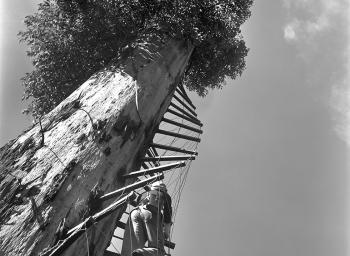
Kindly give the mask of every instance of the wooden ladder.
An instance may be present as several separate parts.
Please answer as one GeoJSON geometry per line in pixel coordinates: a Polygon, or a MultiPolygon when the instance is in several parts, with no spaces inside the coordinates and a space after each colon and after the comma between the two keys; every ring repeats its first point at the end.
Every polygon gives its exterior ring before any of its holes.
{"type": "MultiPolygon", "coordinates": [[[[167,143],[157,142],[154,139],[147,149],[146,154],[141,160],[142,169],[123,175],[127,179],[133,179],[138,178],[137,182],[113,192],[106,194],[102,198],[108,199],[116,196],[116,193],[127,193],[138,189],[138,193],[141,197],[147,190],[146,184],[150,184],[152,181],[164,179],[164,172],[180,168],[185,167],[187,162],[195,159],[198,154],[197,151],[183,147],[167,143]]],[[[157,130],[154,138],[161,137],[166,137],[170,140],[178,140],[187,141],[195,143],[199,143],[202,132],[201,128],[203,125],[197,117],[195,111],[196,107],[192,103],[183,87],[180,85],[176,90],[171,103],[157,130]],[[188,132],[192,134],[186,134],[182,132],[188,132]]],[[[117,256],[121,254],[115,252],[118,246],[118,251],[121,251],[121,247],[123,242],[123,235],[125,231],[126,223],[131,211],[137,206],[128,204],[120,215],[116,223],[115,231],[109,246],[105,252],[104,256],[117,256]]],[[[175,249],[175,243],[166,240],[164,246],[171,249],[175,249]]]]}

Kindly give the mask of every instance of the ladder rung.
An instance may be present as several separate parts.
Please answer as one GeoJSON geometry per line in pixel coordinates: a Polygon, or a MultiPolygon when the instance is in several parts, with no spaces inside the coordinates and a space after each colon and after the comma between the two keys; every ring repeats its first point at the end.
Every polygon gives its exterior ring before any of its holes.
{"type": "Polygon", "coordinates": [[[146,152],[147,155],[151,157],[151,156],[155,156],[154,155],[150,148],[148,148],[146,152]]]}
{"type": "Polygon", "coordinates": [[[182,90],[177,88],[176,91],[191,107],[195,110],[196,108],[193,104],[191,100],[190,99],[187,94],[184,94],[182,90]]]}
{"type": "Polygon", "coordinates": [[[118,253],[117,253],[106,250],[103,255],[104,256],[122,256],[118,253]]]}
{"type": "Polygon", "coordinates": [[[197,115],[193,115],[192,113],[188,113],[187,111],[182,108],[181,108],[175,104],[171,102],[170,105],[172,107],[179,111],[190,118],[192,118],[196,119],[197,117],[197,115]]]}
{"type": "Polygon", "coordinates": [[[170,170],[174,168],[184,167],[186,165],[184,161],[180,161],[182,162],[171,163],[173,164],[162,165],[155,167],[143,170],[132,172],[123,176],[123,177],[128,178],[132,178],[144,175],[151,174],[152,174],[165,171],[170,170]]]}
{"type": "Polygon", "coordinates": [[[141,164],[141,165],[144,169],[148,169],[150,167],[143,162],[141,164]]]}
{"type": "Polygon", "coordinates": [[[151,143],[151,146],[154,147],[165,150],[167,150],[181,153],[193,155],[198,155],[198,152],[186,150],[179,148],[171,146],[154,143],[151,143]]]}
{"type": "Polygon", "coordinates": [[[189,107],[187,107],[189,106],[178,97],[177,97],[174,93],[173,98],[183,106],[189,111],[192,112],[190,111],[194,111],[189,107]]]}
{"type": "Polygon", "coordinates": [[[194,160],[195,158],[195,156],[191,155],[184,155],[180,156],[166,156],[148,157],[144,157],[140,160],[145,161],[172,161],[189,160],[194,160]]]}
{"type": "Polygon", "coordinates": [[[182,84],[178,84],[180,85],[176,88],[180,90],[191,103],[190,105],[194,108],[192,109],[196,109],[197,108],[193,105],[191,100],[186,92],[186,91],[183,85],[182,84]]]}
{"type": "Polygon", "coordinates": [[[164,246],[165,246],[171,249],[174,249],[176,244],[167,240],[164,241],[164,246]]]}
{"type": "Polygon", "coordinates": [[[177,112],[173,110],[168,108],[167,111],[168,112],[179,117],[195,124],[200,126],[204,126],[203,125],[198,119],[192,118],[189,117],[177,112]]]}
{"type": "Polygon", "coordinates": [[[182,123],[177,122],[164,117],[163,116],[162,121],[163,121],[167,123],[175,125],[186,129],[189,130],[196,132],[200,134],[204,133],[203,132],[202,130],[186,125],[182,123]]]}
{"type": "Polygon", "coordinates": [[[118,239],[123,240],[123,238],[115,235],[113,235],[113,237],[118,239]]]}
{"type": "MultiPolygon", "coordinates": [[[[146,152],[146,153],[148,156],[149,157],[154,157],[155,155],[151,150],[149,147],[146,152]]],[[[159,163],[154,161],[152,161],[153,165],[158,166],[159,166],[159,163]]]]}
{"type": "Polygon", "coordinates": [[[155,147],[150,146],[154,152],[157,157],[159,155],[155,147]]]}
{"type": "Polygon", "coordinates": [[[201,139],[196,137],[186,135],[178,133],[176,133],[164,130],[159,129],[155,132],[161,133],[160,134],[176,137],[192,141],[199,142],[201,141],[201,139]]]}
{"type": "Polygon", "coordinates": [[[126,224],[119,220],[118,220],[116,224],[116,226],[122,229],[125,229],[126,225],[126,224]]]}

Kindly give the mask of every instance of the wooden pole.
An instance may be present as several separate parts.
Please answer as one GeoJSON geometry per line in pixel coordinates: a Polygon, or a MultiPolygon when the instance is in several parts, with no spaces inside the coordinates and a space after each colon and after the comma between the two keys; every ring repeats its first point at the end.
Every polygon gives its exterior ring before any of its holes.
{"type": "Polygon", "coordinates": [[[109,206],[103,210],[88,218],[86,220],[69,231],[68,230],[68,234],[72,234],[67,238],[60,244],[56,247],[54,247],[52,251],[45,252],[42,256],[59,256],[84,233],[86,232],[88,228],[95,224],[97,222],[108,216],[118,209],[129,200],[134,200],[132,199],[136,198],[136,194],[132,192],[130,194],[126,196],[114,203],[109,206]]]}
{"type": "Polygon", "coordinates": [[[148,169],[132,172],[123,176],[125,178],[134,178],[139,176],[148,175],[152,174],[169,170],[176,168],[184,167],[186,165],[184,161],[180,161],[182,162],[171,163],[173,164],[161,165],[162,166],[155,167],[148,169]]]}
{"type": "Polygon", "coordinates": [[[164,178],[164,174],[162,173],[151,177],[138,182],[132,184],[122,188],[106,194],[102,196],[101,196],[100,200],[104,201],[114,198],[123,194],[128,193],[134,190],[142,187],[148,184],[164,178]]]}
{"type": "Polygon", "coordinates": [[[144,157],[140,160],[144,161],[148,161],[146,162],[153,161],[171,161],[188,160],[194,160],[195,158],[195,156],[191,155],[184,155],[182,156],[164,156],[148,157],[144,157]]]}

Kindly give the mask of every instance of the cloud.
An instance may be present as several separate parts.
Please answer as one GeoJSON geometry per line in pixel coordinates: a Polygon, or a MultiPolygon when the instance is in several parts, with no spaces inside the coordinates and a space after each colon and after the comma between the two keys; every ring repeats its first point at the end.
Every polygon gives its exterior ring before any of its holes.
{"type": "Polygon", "coordinates": [[[286,20],[283,26],[283,36],[287,43],[295,47],[298,55],[304,62],[307,71],[309,82],[313,85],[326,90],[326,101],[332,111],[334,122],[334,128],[338,135],[350,145],[350,57],[350,48],[349,44],[350,28],[350,2],[347,0],[282,0],[286,11],[286,20]]]}
{"type": "Polygon", "coordinates": [[[284,37],[287,41],[304,40],[313,40],[319,33],[326,32],[336,26],[339,16],[347,16],[346,12],[348,5],[347,0],[283,0],[288,13],[287,22],[284,27],[284,37]]]}
{"type": "MultiPolygon", "coordinates": [[[[350,46],[348,46],[345,53],[347,61],[345,65],[347,66],[347,72],[343,80],[337,83],[333,84],[332,88],[331,99],[331,105],[335,112],[335,116],[334,114],[336,124],[335,126],[335,130],[342,139],[346,141],[350,147],[350,46]]],[[[349,18],[348,27],[348,35],[350,35],[350,20],[349,18]]]]}
{"type": "Polygon", "coordinates": [[[349,77],[341,83],[333,85],[332,89],[331,100],[331,105],[335,111],[334,118],[336,123],[334,128],[338,135],[350,145],[350,91],[347,84],[349,80],[349,77]]]}
{"type": "Polygon", "coordinates": [[[288,41],[292,41],[297,40],[297,35],[296,31],[298,30],[298,26],[299,24],[297,20],[293,20],[295,21],[291,22],[285,26],[284,31],[284,38],[288,41]]]}

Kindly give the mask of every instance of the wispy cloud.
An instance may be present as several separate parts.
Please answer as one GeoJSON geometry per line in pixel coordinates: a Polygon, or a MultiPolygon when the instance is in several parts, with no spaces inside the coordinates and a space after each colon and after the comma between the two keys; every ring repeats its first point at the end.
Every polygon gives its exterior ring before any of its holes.
{"type": "Polygon", "coordinates": [[[298,39],[297,34],[297,30],[299,30],[300,22],[296,19],[287,24],[284,28],[284,37],[287,41],[291,41],[296,40],[298,39]]]}
{"type": "Polygon", "coordinates": [[[314,72],[310,77],[323,77],[318,80],[314,78],[312,82],[316,84],[322,82],[328,89],[328,95],[329,105],[333,110],[335,121],[335,129],[342,139],[346,140],[350,146],[350,60],[350,49],[349,45],[350,27],[350,13],[348,0],[283,0],[287,13],[286,22],[283,26],[283,36],[287,43],[295,46],[299,54],[305,62],[308,69],[314,72]]]}
{"type": "MultiPolygon", "coordinates": [[[[331,105],[336,112],[335,119],[336,123],[335,128],[336,132],[350,145],[350,44],[345,52],[347,60],[345,64],[347,67],[347,72],[344,76],[343,80],[338,81],[338,83],[333,84],[332,88],[331,97],[331,105]]],[[[348,34],[350,37],[350,18],[349,20],[348,34]]]]}
{"type": "Polygon", "coordinates": [[[287,23],[284,27],[284,35],[286,40],[312,40],[319,33],[325,32],[333,27],[338,25],[337,23],[339,16],[346,15],[346,9],[348,5],[347,0],[284,0],[284,3],[288,11],[288,18],[287,23]]]}

